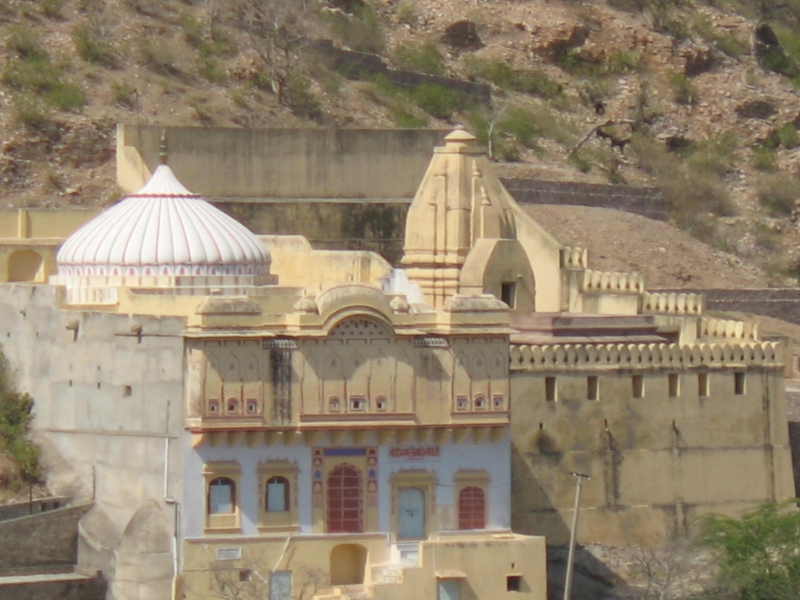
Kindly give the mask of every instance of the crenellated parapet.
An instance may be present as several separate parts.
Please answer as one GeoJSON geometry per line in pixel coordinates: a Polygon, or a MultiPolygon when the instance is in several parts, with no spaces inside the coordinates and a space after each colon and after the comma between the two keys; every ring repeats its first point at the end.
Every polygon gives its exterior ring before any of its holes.
{"type": "Polygon", "coordinates": [[[642,297],[642,314],[665,315],[686,315],[690,316],[703,314],[705,306],[705,299],[702,294],[686,293],[649,293],[645,292],[642,297]]]}
{"type": "Polygon", "coordinates": [[[510,369],[519,371],[585,370],[603,368],[638,370],[656,369],[733,368],[756,366],[780,369],[783,365],[782,345],[777,342],[735,344],[705,343],[688,345],[670,344],[614,344],[512,345],[510,349],[510,369]]]}
{"type": "Polygon", "coordinates": [[[609,272],[591,270],[587,269],[584,273],[581,290],[585,292],[606,292],[618,294],[637,294],[644,292],[644,281],[642,276],[637,273],[609,272]]]}
{"type": "Polygon", "coordinates": [[[588,250],[584,248],[564,246],[560,251],[560,257],[561,267],[565,269],[586,269],[588,266],[588,250]]]}
{"type": "Polygon", "coordinates": [[[698,338],[711,338],[725,340],[733,340],[756,341],[758,338],[758,324],[728,319],[719,319],[707,317],[702,317],[698,323],[698,338]]]}

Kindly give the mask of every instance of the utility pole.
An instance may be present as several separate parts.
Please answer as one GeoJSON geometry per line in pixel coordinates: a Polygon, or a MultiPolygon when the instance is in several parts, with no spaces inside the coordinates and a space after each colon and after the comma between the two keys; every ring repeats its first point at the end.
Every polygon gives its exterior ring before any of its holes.
{"type": "Polygon", "coordinates": [[[570,538],[566,576],[564,594],[564,600],[570,600],[571,595],[574,555],[576,535],[578,520],[578,514],[580,502],[581,487],[584,479],[589,480],[592,478],[588,475],[575,472],[569,473],[576,478],[576,492],[571,534],[570,538]]]}

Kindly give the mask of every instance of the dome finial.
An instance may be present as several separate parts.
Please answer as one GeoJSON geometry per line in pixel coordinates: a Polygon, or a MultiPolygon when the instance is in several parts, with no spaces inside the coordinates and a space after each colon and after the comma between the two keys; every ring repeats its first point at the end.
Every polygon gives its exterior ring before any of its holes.
{"type": "Polygon", "coordinates": [[[168,151],[167,153],[167,139],[166,130],[162,129],[159,148],[159,160],[160,164],[167,164],[168,151]]]}

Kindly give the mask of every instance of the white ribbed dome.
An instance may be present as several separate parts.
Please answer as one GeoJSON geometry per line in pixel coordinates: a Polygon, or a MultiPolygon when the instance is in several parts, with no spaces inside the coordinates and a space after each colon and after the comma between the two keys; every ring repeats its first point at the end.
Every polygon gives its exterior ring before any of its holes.
{"type": "Polygon", "coordinates": [[[59,274],[85,276],[136,276],[265,275],[269,273],[270,255],[258,238],[238,222],[185,188],[167,165],[161,164],[142,189],[104,212],[70,236],[58,252],[57,259],[59,274]]]}

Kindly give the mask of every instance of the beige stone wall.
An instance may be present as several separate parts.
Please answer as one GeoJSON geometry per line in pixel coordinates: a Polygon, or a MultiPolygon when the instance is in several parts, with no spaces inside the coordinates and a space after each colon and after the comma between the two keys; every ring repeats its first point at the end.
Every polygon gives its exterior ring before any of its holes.
{"type": "Polygon", "coordinates": [[[12,210],[0,210],[0,242],[13,240],[34,239],[38,240],[42,239],[59,240],[67,237],[81,226],[99,213],[101,209],[24,209],[12,210]]]}
{"type": "MultiPolygon", "coordinates": [[[[95,565],[107,575],[124,570],[115,586],[128,586],[118,598],[138,598],[139,586],[159,592],[152,597],[163,597],[170,585],[172,561],[169,551],[169,532],[173,531],[172,510],[164,504],[164,496],[181,494],[182,449],[176,439],[183,428],[183,319],[179,317],[150,317],[64,309],[60,305],[62,290],[48,285],[10,284],[0,286],[0,340],[16,375],[19,388],[34,397],[34,422],[37,438],[42,444],[49,488],[57,493],[94,500],[105,516],[103,535],[111,539],[109,551],[116,552],[115,562],[95,565]],[[156,533],[166,542],[166,551],[149,543],[156,533]],[[133,331],[141,326],[142,336],[133,331]]],[[[90,537],[98,533],[88,528],[83,533],[90,537]]]]}
{"type": "Polygon", "coordinates": [[[20,209],[18,210],[0,210],[0,283],[26,281],[40,283],[46,282],[48,277],[56,272],[56,254],[62,240],[67,237],[87,221],[98,214],[99,210],[87,209],[52,210],[38,209],[20,209]]]}
{"type": "Polygon", "coordinates": [[[690,529],[698,516],[708,512],[736,513],[765,501],[789,499],[794,493],[785,411],[782,371],[777,366],[746,369],[743,394],[736,394],[734,368],[633,371],[629,369],[522,372],[512,372],[512,523],[516,531],[547,536],[549,543],[566,544],[575,491],[573,471],[590,474],[593,478],[584,485],[578,538],[584,543],[629,544],[654,544],[672,534],[690,529]],[[588,377],[598,377],[598,399],[588,400],[588,377]],[[546,401],[547,377],[556,378],[556,400],[546,401]],[[680,377],[678,396],[669,397],[669,373],[680,377]],[[642,376],[643,397],[634,397],[633,375],[642,376]],[[700,377],[707,376],[709,396],[700,396],[700,377]]]}
{"type": "Polygon", "coordinates": [[[270,571],[292,571],[292,597],[308,600],[316,594],[327,600],[341,597],[336,594],[329,575],[339,567],[346,572],[347,566],[334,564],[331,553],[337,545],[354,544],[362,547],[366,553],[365,584],[376,600],[406,600],[411,597],[437,598],[437,581],[442,578],[460,579],[461,598],[465,600],[487,599],[546,600],[546,551],[544,538],[502,534],[488,534],[441,535],[438,540],[421,542],[419,565],[409,569],[390,563],[391,549],[383,535],[367,534],[348,534],[345,539],[332,536],[311,536],[258,538],[188,540],[183,544],[184,567],[180,585],[188,600],[197,600],[214,594],[227,582],[234,582],[248,594],[264,594],[270,571]],[[521,576],[520,592],[506,590],[508,574],[521,576]],[[241,552],[241,559],[218,560],[219,550],[241,552]],[[243,571],[250,581],[240,581],[243,571]]]}
{"type": "Polygon", "coordinates": [[[75,565],[77,561],[77,539],[78,521],[90,510],[91,504],[60,509],[0,522],[0,574],[10,575],[12,570],[22,568],[49,567],[57,565],[68,566],[75,565]]]}
{"type": "Polygon", "coordinates": [[[272,261],[270,272],[278,278],[278,285],[304,288],[308,294],[345,281],[370,284],[380,288],[382,279],[388,276],[392,266],[379,255],[371,252],[357,251],[348,252],[325,250],[314,250],[306,237],[294,235],[261,235],[260,238],[269,251],[272,261]]]}
{"type": "Polygon", "coordinates": [[[117,132],[117,182],[127,194],[142,187],[157,164],[162,131],[166,130],[168,140],[169,164],[183,184],[192,191],[207,197],[342,198],[412,198],[428,163],[433,147],[441,142],[445,132],[430,130],[264,129],[173,127],[119,125],[117,132]]]}
{"type": "Polygon", "coordinates": [[[457,337],[445,348],[417,347],[412,338],[395,336],[384,324],[369,318],[358,317],[343,320],[326,339],[299,340],[292,351],[275,348],[265,351],[260,340],[226,340],[197,342],[191,345],[190,358],[191,381],[197,383],[189,393],[188,418],[202,420],[210,427],[317,426],[352,427],[351,418],[362,427],[376,425],[506,424],[508,417],[508,346],[504,337],[457,337]],[[285,361],[284,371],[275,371],[278,360],[285,361]]]}

